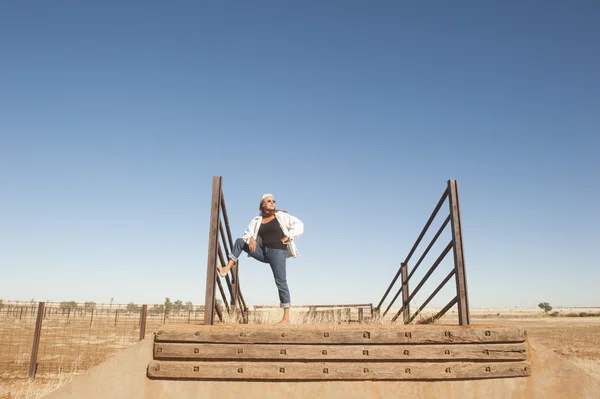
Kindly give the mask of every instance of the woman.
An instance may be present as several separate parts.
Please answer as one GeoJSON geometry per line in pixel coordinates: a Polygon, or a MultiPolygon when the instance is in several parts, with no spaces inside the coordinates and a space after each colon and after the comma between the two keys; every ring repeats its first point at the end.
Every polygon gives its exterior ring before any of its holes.
{"type": "Polygon", "coordinates": [[[283,319],[278,323],[283,324],[290,324],[289,310],[291,299],[286,277],[286,258],[295,257],[299,255],[293,240],[302,235],[304,227],[302,222],[297,218],[277,209],[276,210],[273,194],[264,194],[261,199],[259,207],[260,215],[252,219],[247,230],[242,237],[237,239],[230,255],[230,259],[225,267],[216,265],[220,275],[224,277],[235,263],[243,251],[247,252],[253,258],[261,262],[270,264],[279,293],[280,306],[284,311],[283,319]]]}

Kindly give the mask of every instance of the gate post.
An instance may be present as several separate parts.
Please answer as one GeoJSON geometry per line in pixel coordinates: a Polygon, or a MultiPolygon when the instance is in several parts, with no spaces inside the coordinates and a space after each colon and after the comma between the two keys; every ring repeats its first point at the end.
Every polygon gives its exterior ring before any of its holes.
{"type": "Polygon", "coordinates": [[[45,304],[44,302],[39,302],[35,328],[32,349],[30,360],[29,370],[28,375],[30,379],[34,379],[36,374],[37,368],[37,359],[38,353],[41,334],[42,323],[44,314],[45,304]]]}
{"type": "Polygon", "coordinates": [[[467,288],[463,245],[462,228],[457,184],[456,180],[448,180],[449,199],[449,203],[451,219],[453,246],[455,273],[456,286],[458,302],[459,325],[470,325],[470,319],[467,288]]]}
{"type": "Polygon", "coordinates": [[[210,325],[214,324],[215,303],[216,269],[218,236],[219,216],[221,200],[221,194],[222,176],[213,176],[211,211],[209,235],[208,258],[207,267],[204,314],[204,325],[210,325]]]}

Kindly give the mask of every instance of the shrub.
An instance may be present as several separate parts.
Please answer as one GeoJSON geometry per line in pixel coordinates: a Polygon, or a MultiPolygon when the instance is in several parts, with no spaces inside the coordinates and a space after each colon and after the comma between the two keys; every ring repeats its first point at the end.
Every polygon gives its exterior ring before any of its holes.
{"type": "Polygon", "coordinates": [[[547,302],[542,302],[544,303],[539,303],[538,306],[539,307],[546,313],[550,312],[553,309],[551,305],[547,302]]]}
{"type": "Polygon", "coordinates": [[[77,303],[74,301],[64,301],[60,303],[60,309],[77,309],[77,303]]]}
{"type": "Polygon", "coordinates": [[[173,304],[173,311],[177,313],[181,311],[183,308],[183,302],[180,300],[176,300],[173,304]]]}
{"type": "Polygon", "coordinates": [[[132,302],[131,302],[127,305],[126,310],[129,313],[138,313],[140,310],[140,306],[135,304],[132,302]]]}
{"type": "Polygon", "coordinates": [[[163,304],[159,304],[161,305],[153,305],[150,312],[154,315],[162,314],[163,313],[165,308],[163,304]]]}

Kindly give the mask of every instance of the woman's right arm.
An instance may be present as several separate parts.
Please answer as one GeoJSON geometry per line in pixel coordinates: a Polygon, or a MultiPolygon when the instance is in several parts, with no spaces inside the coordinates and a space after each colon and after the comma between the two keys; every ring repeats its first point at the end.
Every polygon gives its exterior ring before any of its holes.
{"type": "Polygon", "coordinates": [[[253,218],[255,219],[252,219],[248,227],[243,236],[243,239],[246,244],[250,244],[250,240],[255,238],[254,237],[254,232],[256,227],[257,219],[258,218],[253,218]]]}

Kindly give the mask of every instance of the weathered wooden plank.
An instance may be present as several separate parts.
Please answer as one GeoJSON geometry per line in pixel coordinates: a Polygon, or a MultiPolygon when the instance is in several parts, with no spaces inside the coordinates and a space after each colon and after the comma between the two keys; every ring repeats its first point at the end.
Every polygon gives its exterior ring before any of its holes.
{"type": "Polygon", "coordinates": [[[217,259],[218,225],[221,186],[222,180],[220,176],[213,176],[211,208],[209,236],[209,240],[206,281],[205,299],[204,323],[211,326],[214,322],[215,304],[216,265],[217,259]]]}
{"type": "Polygon", "coordinates": [[[456,285],[458,301],[458,313],[460,325],[470,325],[470,313],[468,299],[464,254],[463,247],[462,226],[460,214],[460,209],[457,184],[456,180],[448,180],[449,203],[451,218],[452,234],[452,238],[454,253],[454,262],[456,273],[456,285]]]}
{"type": "Polygon", "coordinates": [[[272,328],[230,329],[198,329],[194,332],[164,329],[157,332],[155,338],[156,342],[194,342],[217,343],[271,343],[276,344],[285,343],[308,344],[434,344],[473,343],[496,342],[500,343],[523,342],[527,339],[525,330],[509,328],[453,328],[411,329],[405,328],[396,330],[392,329],[366,328],[362,330],[337,329],[332,326],[324,326],[324,328],[310,330],[306,329],[281,328],[277,329],[272,328]]]}
{"type": "Polygon", "coordinates": [[[527,362],[437,363],[422,362],[418,363],[381,363],[371,362],[367,363],[339,362],[242,362],[238,361],[226,362],[196,362],[158,361],[154,360],[150,362],[147,373],[150,378],[183,379],[234,380],[433,380],[476,379],[510,377],[522,377],[531,375],[531,364],[527,362]]]}
{"type": "Polygon", "coordinates": [[[402,283],[402,298],[403,318],[404,324],[408,324],[410,317],[410,307],[409,290],[407,272],[408,274],[408,264],[403,262],[401,267],[402,283]]]}
{"type": "Polygon", "coordinates": [[[154,343],[154,359],[205,360],[299,360],[314,361],[348,360],[363,361],[392,360],[401,361],[430,360],[447,361],[490,360],[527,360],[526,343],[504,344],[428,345],[309,345],[285,344],[281,345],[263,344],[234,344],[154,343]]]}

